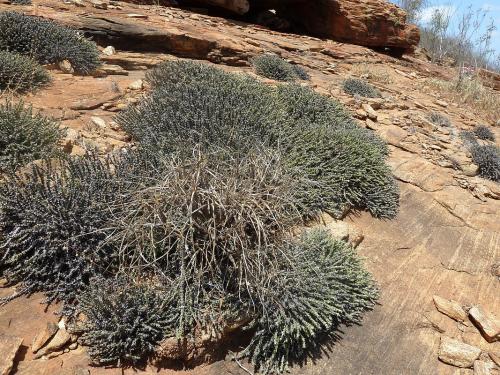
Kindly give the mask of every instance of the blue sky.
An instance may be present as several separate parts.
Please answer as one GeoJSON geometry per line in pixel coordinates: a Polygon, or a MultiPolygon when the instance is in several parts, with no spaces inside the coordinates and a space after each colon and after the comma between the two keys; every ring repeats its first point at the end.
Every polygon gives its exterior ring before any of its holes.
{"type": "Polygon", "coordinates": [[[497,51],[495,52],[500,53],[500,0],[430,0],[428,8],[423,11],[423,21],[431,15],[436,6],[445,9],[446,9],[458,17],[454,17],[455,19],[459,18],[466,11],[468,6],[471,4],[474,10],[482,9],[484,10],[488,10],[487,21],[483,27],[483,32],[489,22],[489,18],[493,19],[494,23],[497,28],[492,38],[492,47],[497,51]]]}

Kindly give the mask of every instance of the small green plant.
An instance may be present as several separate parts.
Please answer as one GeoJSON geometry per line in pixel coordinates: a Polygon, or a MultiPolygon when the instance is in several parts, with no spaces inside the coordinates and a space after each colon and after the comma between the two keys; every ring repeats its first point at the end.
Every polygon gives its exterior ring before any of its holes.
{"type": "Polygon", "coordinates": [[[490,128],[484,125],[480,125],[475,127],[473,131],[477,138],[483,140],[488,140],[493,142],[495,141],[495,137],[493,133],[490,128]]]}
{"type": "Polygon", "coordinates": [[[428,120],[436,126],[449,127],[451,126],[451,123],[448,117],[438,112],[433,112],[428,115],[428,120]]]}
{"type": "Polygon", "coordinates": [[[343,88],[346,93],[353,96],[359,96],[369,98],[381,98],[381,93],[377,89],[368,83],[362,80],[353,78],[348,78],[343,83],[343,88]]]}
{"type": "Polygon", "coordinates": [[[74,327],[74,331],[80,334],[82,343],[89,347],[88,352],[95,365],[140,365],[142,361],[150,355],[172,326],[169,315],[175,315],[173,311],[169,311],[169,299],[155,290],[153,286],[144,284],[136,284],[123,278],[105,280],[101,278],[93,279],[90,285],[78,298],[79,308],[86,318],[74,327]]]}
{"type": "Polygon", "coordinates": [[[258,75],[279,81],[292,81],[298,79],[306,80],[310,78],[309,76],[302,67],[290,64],[279,56],[272,54],[263,54],[252,59],[252,63],[258,75]]]}
{"type": "Polygon", "coordinates": [[[50,77],[47,71],[34,60],[28,57],[13,53],[4,51],[0,51],[0,91],[5,90],[11,91],[15,93],[23,93],[34,90],[43,86],[50,82],[50,77]]]}
{"type": "Polygon", "coordinates": [[[10,3],[16,5],[32,5],[32,1],[30,0],[11,0],[10,3]]]}
{"type": "Polygon", "coordinates": [[[497,182],[500,182],[500,150],[498,146],[494,145],[481,145],[477,144],[472,145],[470,149],[472,156],[473,161],[479,168],[479,173],[481,177],[497,182]]]}
{"type": "Polygon", "coordinates": [[[285,372],[290,363],[301,362],[314,353],[325,339],[333,336],[341,324],[359,324],[364,312],[373,308],[378,297],[378,290],[371,276],[364,268],[355,251],[344,242],[332,239],[324,230],[313,230],[298,241],[289,243],[285,252],[288,256],[291,264],[287,264],[276,274],[269,276],[271,283],[262,292],[263,296],[262,312],[259,319],[255,322],[256,332],[251,342],[241,355],[249,357],[259,370],[264,374],[285,372]]]}
{"type": "Polygon", "coordinates": [[[40,64],[57,63],[68,59],[75,71],[80,74],[89,74],[100,65],[99,56],[99,52],[95,43],[85,38],[76,31],[58,24],[53,21],[43,19],[38,17],[30,16],[15,12],[0,12],[0,50],[4,50],[30,56],[37,60],[40,64]]]}
{"type": "Polygon", "coordinates": [[[5,104],[0,104],[0,171],[16,169],[22,165],[32,161],[53,155],[57,152],[57,146],[63,135],[57,123],[39,113],[34,114],[31,107],[25,107],[22,102],[17,103],[5,102],[5,104]]]}

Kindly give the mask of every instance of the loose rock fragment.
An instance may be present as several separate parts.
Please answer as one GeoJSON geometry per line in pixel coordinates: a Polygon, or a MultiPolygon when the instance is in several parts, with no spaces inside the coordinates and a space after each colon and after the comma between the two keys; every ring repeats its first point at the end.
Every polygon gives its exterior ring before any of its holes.
{"type": "Polygon", "coordinates": [[[48,322],[44,328],[37,334],[33,340],[31,349],[33,353],[35,353],[47,343],[49,339],[50,339],[55,335],[58,330],[58,326],[54,323],[52,322],[48,322]]]}
{"type": "Polygon", "coordinates": [[[498,319],[487,312],[480,306],[473,306],[469,311],[469,315],[474,324],[477,326],[483,335],[483,336],[488,342],[492,342],[500,340],[500,323],[498,319]]]}
{"type": "Polygon", "coordinates": [[[454,339],[445,336],[441,337],[441,342],[439,352],[439,359],[445,363],[455,366],[463,368],[467,368],[472,367],[474,363],[478,358],[481,353],[481,349],[464,343],[454,339]]]}
{"type": "Polygon", "coordinates": [[[102,50],[102,52],[104,55],[111,56],[117,53],[114,47],[112,46],[108,46],[102,50]]]}
{"type": "Polygon", "coordinates": [[[493,369],[494,365],[493,363],[479,360],[474,362],[474,375],[491,375],[491,370],[493,369]]]}
{"type": "Polygon", "coordinates": [[[64,347],[71,339],[71,335],[64,329],[59,329],[55,335],[45,347],[41,350],[38,353],[35,357],[35,359],[47,355],[52,352],[60,351],[60,349],[64,347]]]}
{"type": "Polygon", "coordinates": [[[437,310],[451,318],[458,321],[462,321],[462,322],[467,320],[467,315],[460,304],[453,300],[448,300],[436,295],[433,296],[434,303],[437,309],[437,310]]]}

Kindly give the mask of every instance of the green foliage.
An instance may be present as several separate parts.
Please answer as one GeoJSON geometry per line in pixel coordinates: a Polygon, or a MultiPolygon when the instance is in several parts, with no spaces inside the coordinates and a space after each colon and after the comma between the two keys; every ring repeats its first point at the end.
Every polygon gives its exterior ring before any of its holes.
{"type": "Polygon", "coordinates": [[[398,204],[399,190],[389,168],[385,163],[384,158],[376,144],[369,143],[358,137],[358,133],[347,129],[339,129],[319,127],[311,127],[296,133],[290,140],[290,145],[286,153],[286,161],[288,166],[299,175],[315,182],[298,190],[298,198],[307,211],[316,214],[325,211],[329,212],[338,217],[346,210],[351,208],[366,209],[376,217],[387,218],[394,218],[398,211],[398,204]]]}
{"type": "Polygon", "coordinates": [[[233,153],[245,153],[251,148],[265,140],[267,131],[274,126],[277,115],[269,112],[269,102],[272,98],[267,87],[245,75],[230,74],[209,65],[192,62],[171,62],[160,65],[146,76],[153,87],[153,93],[137,106],[128,108],[117,117],[122,128],[143,144],[152,145],[166,152],[186,152],[190,154],[194,144],[199,144],[205,149],[230,148],[233,153]]]}
{"type": "Polygon", "coordinates": [[[310,78],[303,68],[289,63],[277,55],[271,54],[263,54],[252,59],[252,63],[258,75],[279,81],[293,81],[297,79],[306,80],[310,78]]]}
{"type": "Polygon", "coordinates": [[[50,77],[47,71],[35,61],[31,58],[14,53],[4,51],[0,51],[0,91],[7,90],[17,93],[23,93],[34,90],[50,82],[50,77]]]}
{"type": "Polygon", "coordinates": [[[20,166],[31,161],[54,155],[57,149],[57,145],[63,134],[59,128],[58,124],[38,113],[34,114],[31,107],[24,107],[22,102],[15,104],[7,101],[5,104],[0,104],[0,171],[18,168],[20,166]]]}
{"type": "Polygon", "coordinates": [[[343,82],[343,88],[346,93],[355,96],[357,95],[362,97],[371,98],[380,98],[381,96],[380,92],[370,84],[362,80],[353,78],[349,78],[343,82]]]}
{"type": "Polygon", "coordinates": [[[262,313],[256,323],[256,332],[251,342],[241,355],[248,356],[263,374],[285,372],[290,362],[300,362],[314,354],[326,337],[335,335],[337,327],[341,324],[355,324],[360,323],[362,315],[365,311],[373,308],[378,297],[378,290],[371,276],[364,268],[355,251],[344,242],[333,240],[324,230],[313,230],[298,241],[289,243],[285,252],[288,256],[290,264],[285,263],[278,273],[269,276],[270,282],[262,292],[263,296],[262,313]]]}
{"type": "Polygon", "coordinates": [[[11,0],[10,3],[16,5],[32,5],[32,1],[30,0],[11,0]]]}
{"type": "Polygon", "coordinates": [[[488,127],[484,125],[480,125],[475,127],[473,131],[477,138],[483,140],[488,140],[493,142],[495,141],[495,137],[491,129],[488,127]]]}
{"type": "Polygon", "coordinates": [[[298,194],[305,216],[314,215],[320,210],[329,210],[338,214],[346,207],[367,208],[377,217],[395,217],[398,205],[398,192],[389,170],[384,164],[387,147],[383,141],[367,129],[360,128],[339,103],[298,85],[284,85],[277,88],[270,87],[246,76],[228,73],[207,65],[190,62],[170,62],[161,65],[148,74],[147,78],[154,88],[152,94],[137,106],[129,108],[118,117],[120,124],[140,142],[160,149],[164,152],[190,153],[195,144],[205,149],[228,149],[232,155],[243,155],[257,146],[276,148],[283,153],[283,160],[290,172],[302,181],[309,180],[307,190],[298,194]],[[335,151],[336,147],[346,140],[350,141],[335,151]],[[321,135],[313,135],[318,128],[321,135]],[[315,160],[316,165],[308,160],[315,160]]]}
{"type": "Polygon", "coordinates": [[[65,60],[69,61],[77,73],[82,74],[89,74],[100,65],[99,58],[99,53],[96,44],[85,38],[75,30],[59,25],[52,21],[15,12],[0,12],[0,50],[5,50],[30,56],[37,60],[40,64],[56,63],[65,60]]]}
{"type": "Polygon", "coordinates": [[[497,182],[500,182],[500,150],[498,146],[494,145],[481,145],[477,144],[472,145],[470,149],[472,156],[473,161],[479,168],[479,173],[481,177],[497,182]]]}
{"type": "Polygon", "coordinates": [[[450,127],[451,125],[449,118],[442,114],[438,112],[433,112],[428,115],[428,120],[437,126],[450,127]]]}
{"type": "Polygon", "coordinates": [[[47,302],[62,301],[66,303],[64,313],[71,312],[71,304],[79,293],[88,283],[91,277],[109,274],[117,265],[117,257],[112,246],[106,243],[107,232],[104,230],[112,213],[110,203],[115,202],[120,193],[120,185],[112,173],[109,163],[100,160],[95,156],[90,155],[82,158],[48,160],[39,165],[33,165],[31,169],[22,173],[10,174],[0,188],[0,233],[3,240],[0,247],[0,269],[10,283],[21,283],[20,292],[25,293],[44,292],[47,297],[47,302]]]}
{"type": "Polygon", "coordinates": [[[80,339],[85,345],[89,346],[88,352],[94,363],[100,365],[117,365],[128,364],[139,365],[149,354],[153,352],[156,345],[161,341],[172,324],[168,317],[169,299],[155,290],[152,286],[136,284],[123,278],[106,280],[99,278],[92,280],[91,285],[78,298],[80,311],[84,314],[85,319],[75,326],[75,331],[82,335],[80,339]]]}

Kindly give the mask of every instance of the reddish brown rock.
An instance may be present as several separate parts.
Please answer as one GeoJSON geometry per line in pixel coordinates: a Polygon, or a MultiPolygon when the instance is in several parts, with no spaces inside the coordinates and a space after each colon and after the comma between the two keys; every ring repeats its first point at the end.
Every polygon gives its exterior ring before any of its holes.
{"type": "MultiPolygon", "coordinates": [[[[406,22],[406,12],[385,0],[322,0],[314,1],[286,2],[286,6],[280,9],[280,13],[286,18],[302,26],[312,35],[329,38],[340,41],[371,47],[391,47],[401,50],[414,50],[420,39],[419,28],[406,22]]],[[[267,1],[261,0],[260,4],[267,1]]]]}
{"type": "Polygon", "coordinates": [[[18,337],[10,336],[1,334],[0,337],[0,375],[8,375],[11,371],[14,364],[14,359],[24,339],[18,337]]]}

